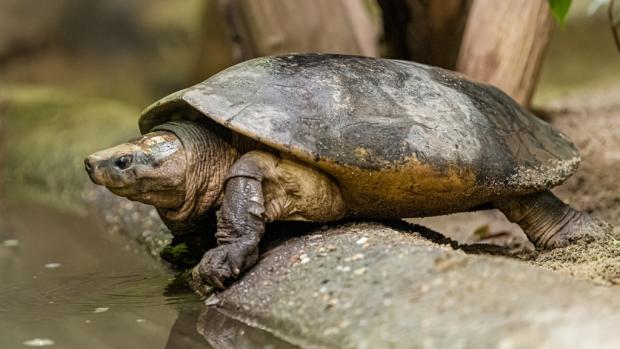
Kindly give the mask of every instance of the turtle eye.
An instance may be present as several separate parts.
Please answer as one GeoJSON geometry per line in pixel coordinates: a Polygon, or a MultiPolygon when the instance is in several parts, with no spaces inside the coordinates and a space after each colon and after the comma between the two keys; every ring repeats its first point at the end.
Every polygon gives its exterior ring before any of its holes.
{"type": "Polygon", "coordinates": [[[123,155],[116,159],[115,164],[115,166],[121,170],[125,170],[126,169],[131,165],[133,157],[130,155],[123,155]]]}

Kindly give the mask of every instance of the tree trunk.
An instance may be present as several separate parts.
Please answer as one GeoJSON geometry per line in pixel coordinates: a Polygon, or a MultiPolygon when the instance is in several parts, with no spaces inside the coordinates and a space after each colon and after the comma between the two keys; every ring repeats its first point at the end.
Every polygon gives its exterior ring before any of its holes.
{"type": "Polygon", "coordinates": [[[511,96],[524,106],[529,106],[542,64],[544,55],[555,25],[549,10],[548,0],[512,0],[508,1],[486,0],[474,0],[469,15],[457,63],[456,70],[465,74],[474,79],[495,85],[511,96]]]}
{"type": "Polygon", "coordinates": [[[357,54],[369,56],[378,56],[377,33],[363,0],[324,0],[302,1],[278,0],[219,0],[220,7],[224,12],[232,32],[233,41],[236,47],[234,57],[237,61],[261,56],[292,52],[315,52],[357,54]]]}
{"type": "MultiPolygon", "coordinates": [[[[0,210],[4,211],[3,203],[4,191],[5,183],[4,185],[5,177],[4,179],[5,163],[5,141],[6,143],[5,134],[5,126],[4,111],[6,107],[5,102],[0,95],[0,210]]],[[[0,221],[2,218],[0,215],[0,221]]],[[[0,229],[2,228],[0,225],[0,229]]]]}
{"type": "Polygon", "coordinates": [[[192,80],[201,81],[210,76],[230,66],[233,62],[234,53],[233,50],[233,45],[230,38],[230,32],[220,10],[219,5],[217,0],[204,0],[201,15],[199,37],[197,45],[198,50],[191,74],[192,80]]]}
{"type": "Polygon", "coordinates": [[[471,0],[378,0],[382,12],[384,36],[387,51],[385,55],[391,58],[405,59],[442,67],[449,69],[454,69],[456,62],[469,7],[471,0]]]}

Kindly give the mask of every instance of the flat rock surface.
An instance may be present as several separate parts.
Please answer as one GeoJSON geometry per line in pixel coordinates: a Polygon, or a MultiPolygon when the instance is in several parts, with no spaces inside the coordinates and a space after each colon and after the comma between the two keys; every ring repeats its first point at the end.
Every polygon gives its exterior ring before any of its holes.
{"type": "Polygon", "coordinates": [[[228,289],[210,299],[209,303],[219,302],[218,309],[230,316],[268,330],[283,338],[307,348],[614,348],[620,339],[617,329],[620,324],[620,299],[614,289],[594,286],[505,257],[476,256],[435,244],[420,236],[414,226],[357,223],[338,227],[290,240],[264,253],[259,264],[228,289]]]}

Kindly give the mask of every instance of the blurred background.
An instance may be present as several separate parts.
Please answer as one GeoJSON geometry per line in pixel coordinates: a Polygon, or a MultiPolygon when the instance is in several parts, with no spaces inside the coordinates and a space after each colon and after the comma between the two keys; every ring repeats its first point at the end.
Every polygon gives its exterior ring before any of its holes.
{"type": "MultiPolygon", "coordinates": [[[[24,283],[11,291],[0,289],[0,333],[11,327],[0,341],[0,347],[13,347],[41,334],[74,347],[134,347],[133,344],[163,346],[179,311],[174,307],[162,307],[170,300],[162,295],[169,279],[156,263],[135,258],[136,248],[115,236],[106,234],[84,206],[88,181],[81,164],[86,154],[138,135],[137,121],[140,111],[159,98],[203,80],[234,63],[254,57],[287,52],[323,52],[368,55],[410,60],[452,69],[499,87],[542,117],[554,119],[595,160],[584,169],[603,169],[599,176],[579,177],[568,185],[566,200],[573,192],[586,199],[583,183],[596,182],[598,187],[611,188],[605,195],[577,203],[581,209],[598,210],[611,222],[618,222],[617,185],[609,175],[619,168],[617,155],[604,158],[599,150],[619,145],[620,55],[614,43],[605,0],[574,0],[562,24],[553,17],[547,0],[134,0],[0,0],[0,242],[0,281],[8,285],[24,283]],[[112,297],[107,293],[87,302],[97,290],[137,283],[137,287],[123,291],[149,301],[140,311],[122,302],[124,312],[108,313],[109,319],[89,332],[80,327],[92,319],[93,308],[109,307],[112,297]],[[39,313],[20,323],[15,314],[24,312],[23,303],[47,312],[49,299],[58,295],[78,306],[78,323],[52,312],[55,325],[41,325],[39,313]],[[70,276],[72,293],[64,291],[58,272],[45,266],[63,264],[60,270],[70,276]],[[108,273],[95,280],[78,276],[104,268],[108,273]],[[136,274],[117,274],[129,265],[140,267],[136,274]],[[37,294],[24,291],[43,288],[57,291],[37,294]],[[33,275],[48,281],[31,285],[33,275]],[[585,128],[581,120],[600,120],[585,128]],[[115,339],[106,336],[110,331],[119,331],[115,339]],[[154,275],[146,283],[138,275],[154,275]]],[[[181,330],[193,329],[193,317],[181,330]]],[[[98,216],[110,219],[104,206],[98,216]]],[[[457,223],[462,228],[470,219],[457,223]]]]}
{"type": "MultiPolygon", "coordinates": [[[[131,1],[111,0],[1,0],[0,5],[0,85],[3,89],[13,88],[46,87],[92,96],[111,98],[141,107],[171,92],[200,81],[237,61],[253,57],[283,52],[324,51],[409,59],[451,68],[455,67],[457,53],[471,1],[362,0],[272,1],[261,2],[222,0],[135,0],[131,1]]],[[[620,65],[607,17],[605,1],[575,0],[564,24],[548,33],[532,20],[510,30],[540,34],[532,42],[546,44],[547,34],[551,39],[547,53],[541,65],[542,73],[534,99],[534,105],[543,105],[551,100],[576,91],[617,80],[620,65]]],[[[529,1],[537,6],[530,11],[544,11],[545,1],[529,1]]],[[[512,47],[514,54],[525,55],[528,46],[512,47]]],[[[512,6],[521,9],[521,16],[528,10],[527,1],[512,6]]],[[[507,41],[511,38],[504,33],[491,33],[507,41]]],[[[506,13],[498,12],[495,16],[507,22],[506,13]]],[[[545,26],[556,27],[555,22],[549,18],[545,26]]],[[[476,22],[491,21],[479,14],[476,22]]]]}
{"type": "Polygon", "coordinates": [[[28,183],[36,188],[36,199],[51,191],[55,193],[50,199],[55,202],[60,192],[63,204],[78,199],[74,189],[76,181],[83,179],[80,170],[82,155],[137,133],[137,118],[140,110],[163,96],[201,81],[236,62],[258,56],[287,52],[325,52],[369,55],[411,60],[457,70],[473,78],[497,85],[524,105],[541,110],[552,107],[561,108],[572,97],[590,91],[613,99],[620,83],[620,55],[615,47],[607,14],[607,0],[574,0],[562,25],[552,18],[547,0],[494,1],[490,0],[327,0],[305,1],[270,0],[266,1],[234,0],[47,0],[0,0],[0,115],[4,115],[4,127],[0,126],[1,137],[14,140],[5,142],[5,182],[28,183]],[[58,176],[46,175],[59,163],[65,163],[58,176]]]}

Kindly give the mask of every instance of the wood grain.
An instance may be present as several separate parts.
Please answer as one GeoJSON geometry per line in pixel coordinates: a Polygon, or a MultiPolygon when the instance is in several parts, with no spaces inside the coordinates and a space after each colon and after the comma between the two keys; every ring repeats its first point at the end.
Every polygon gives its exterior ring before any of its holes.
{"type": "Polygon", "coordinates": [[[456,70],[474,79],[495,85],[511,96],[523,105],[528,106],[531,100],[540,71],[544,55],[555,25],[549,9],[547,0],[512,0],[508,1],[486,0],[474,0],[469,15],[457,62],[456,70]]]}
{"type": "Polygon", "coordinates": [[[316,0],[310,1],[288,0],[219,0],[220,6],[225,14],[232,32],[233,41],[237,47],[235,57],[238,61],[254,57],[292,52],[315,52],[357,54],[369,56],[378,56],[377,31],[362,0],[316,0]]]}
{"type": "Polygon", "coordinates": [[[386,56],[391,58],[406,59],[454,70],[471,0],[378,0],[383,16],[384,39],[386,46],[386,56]]]}

